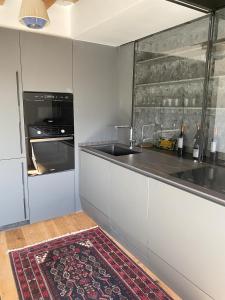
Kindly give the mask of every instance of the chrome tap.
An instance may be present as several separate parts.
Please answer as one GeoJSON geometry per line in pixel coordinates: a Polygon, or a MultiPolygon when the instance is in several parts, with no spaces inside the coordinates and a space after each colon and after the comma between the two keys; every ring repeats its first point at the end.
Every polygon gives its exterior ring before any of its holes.
{"type": "Polygon", "coordinates": [[[132,149],[133,149],[135,145],[135,141],[133,137],[133,127],[129,125],[115,125],[117,126],[113,126],[117,129],[124,128],[128,128],[129,130],[129,148],[132,149]]]}

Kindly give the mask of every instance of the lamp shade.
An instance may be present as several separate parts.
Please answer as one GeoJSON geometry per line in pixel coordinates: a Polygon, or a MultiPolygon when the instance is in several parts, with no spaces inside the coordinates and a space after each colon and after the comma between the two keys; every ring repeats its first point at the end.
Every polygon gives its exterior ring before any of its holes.
{"type": "Polygon", "coordinates": [[[58,3],[65,6],[68,5],[74,4],[79,1],[77,0],[57,0],[58,3]]]}
{"type": "Polygon", "coordinates": [[[46,7],[43,1],[41,0],[22,0],[22,2],[19,19],[20,22],[30,28],[36,29],[40,29],[47,25],[49,23],[49,19],[46,7]]]}

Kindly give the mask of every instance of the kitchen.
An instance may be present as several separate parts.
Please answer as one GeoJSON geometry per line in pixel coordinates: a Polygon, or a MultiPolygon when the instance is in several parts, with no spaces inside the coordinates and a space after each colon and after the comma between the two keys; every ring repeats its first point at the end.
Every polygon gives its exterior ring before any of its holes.
{"type": "MultiPolygon", "coordinates": [[[[30,29],[19,23],[18,18],[21,2],[13,9],[13,1],[5,0],[0,7],[2,22],[0,30],[0,87],[2,108],[0,112],[1,129],[0,170],[1,183],[0,238],[1,252],[21,248],[84,229],[81,222],[84,212],[90,227],[97,224],[128,250],[183,299],[223,299],[224,292],[224,199],[224,147],[223,102],[224,19],[223,0],[213,5],[199,1],[195,7],[188,1],[180,5],[171,1],[129,1],[104,4],[98,0],[92,2],[83,0],[64,7],[60,2],[51,5],[48,10],[50,25],[40,30],[30,29]],[[54,236],[48,237],[38,224],[50,224],[56,218],[61,219],[59,228],[51,227],[54,236]],[[89,13],[101,4],[105,14],[97,13],[96,18],[90,18],[89,13]],[[74,213],[74,218],[67,222],[66,216],[74,213]],[[14,21],[7,17],[11,11],[14,21]],[[153,18],[149,22],[149,10],[153,18]],[[211,9],[216,9],[217,13],[211,13],[211,9]],[[30,242],[24,243],[25,236],[30,242]],[[147,24],[142,27],[141,20],[147,24]],[[169,12],[165,19],[165,11],[169,12]]],[[[0,271],[0,295],[2,299],[17,299],[8,258],[0,254],[0,264],[8,264],[6,278],[0,271]],[[13,290],[12,295],[6,295],[8,290],[13,290]]]]}

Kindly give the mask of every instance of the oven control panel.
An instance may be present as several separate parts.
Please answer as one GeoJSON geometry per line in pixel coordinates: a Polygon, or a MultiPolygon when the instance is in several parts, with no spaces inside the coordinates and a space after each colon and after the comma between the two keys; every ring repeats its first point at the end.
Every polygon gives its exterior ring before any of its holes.
{"type": "Polygon", "coordinates": [[[67,101],[73,101],[73,94],[69,93],[63,93],[45,92],[24,92],[24,96],[23,97],[25,101],[60,101],[58,102],[67,101]]]}

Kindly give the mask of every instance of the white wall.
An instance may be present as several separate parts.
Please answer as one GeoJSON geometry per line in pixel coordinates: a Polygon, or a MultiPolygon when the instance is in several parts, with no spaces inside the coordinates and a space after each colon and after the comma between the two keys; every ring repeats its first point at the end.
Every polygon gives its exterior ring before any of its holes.
{"type": "Polygon", "coordinates": [[[132,105],[133,67],[133,42],[117,48],[89,43],[76,41],[74,44],[74,84],[75,106],[77,117],[77,135],[80,143],[113,140],[117,138],[116,130],[111,126],[119,124],[122,125],[127,124],[129,125],[131,121],[132,105]]]}
{"type": "Polygon", "coordinates": [[[117,87],[117,70],[116,66],[117,62],[117,48],[76,41],[74,44],[74,85],[75,105],[77,129],[76,135],[80,143],[94,142],[99,141],[112,140],[116,138],[115,132],[113,125],[118,124],[118,110],[117,87]]]}
{"type": "MultiPolygon", "coordinates": [[[[131,120],[132,104],[133,61],[133,43],[122,46],[118,48],[89,43],[76,41],[74,43],[74,75],[73,80],[74,84],[75,114],[75,143],[76,177],[75,181],[76,205],[76,209],[80,209],[79,190],[79,144],[101,142],[117,140],[117,130],[112,126],[119,124],[130,124],[131,120]]],[[[119,140],[123,142],[128,142],[128,130],[119,130],[119,140]]]]}
{"type": "MultiPolygon", "coordinates": [[[[118,90],[119,112],[119,124],[124,125],[131,125],[132,107],[133,81],[133,63],[134,47],[134,43],[130,43],[125,45],[118,47],[118,70],[117,68],[118,76],[118,90]]],[[[120,142],[124,143],[128,143],[129,138],[129,134],[127,129],[118,129],[118,138],[120,142]]]]}
{"type": "Polygon", "coordinates": [[[81,143],[109,141],[117,139],[116,131],[113,126],[118,123],[119,104],[117,94],[117,48],[82,42],[76,41],[74,43],[74,76],[73,80],[74,84],[75,116],[75,149],[76,177],[75,181],[76,201],[76,209],[80,209],[79,194],[79,184],[78,180],[79,174],[79,168],[78,145],[81,143]]]}

